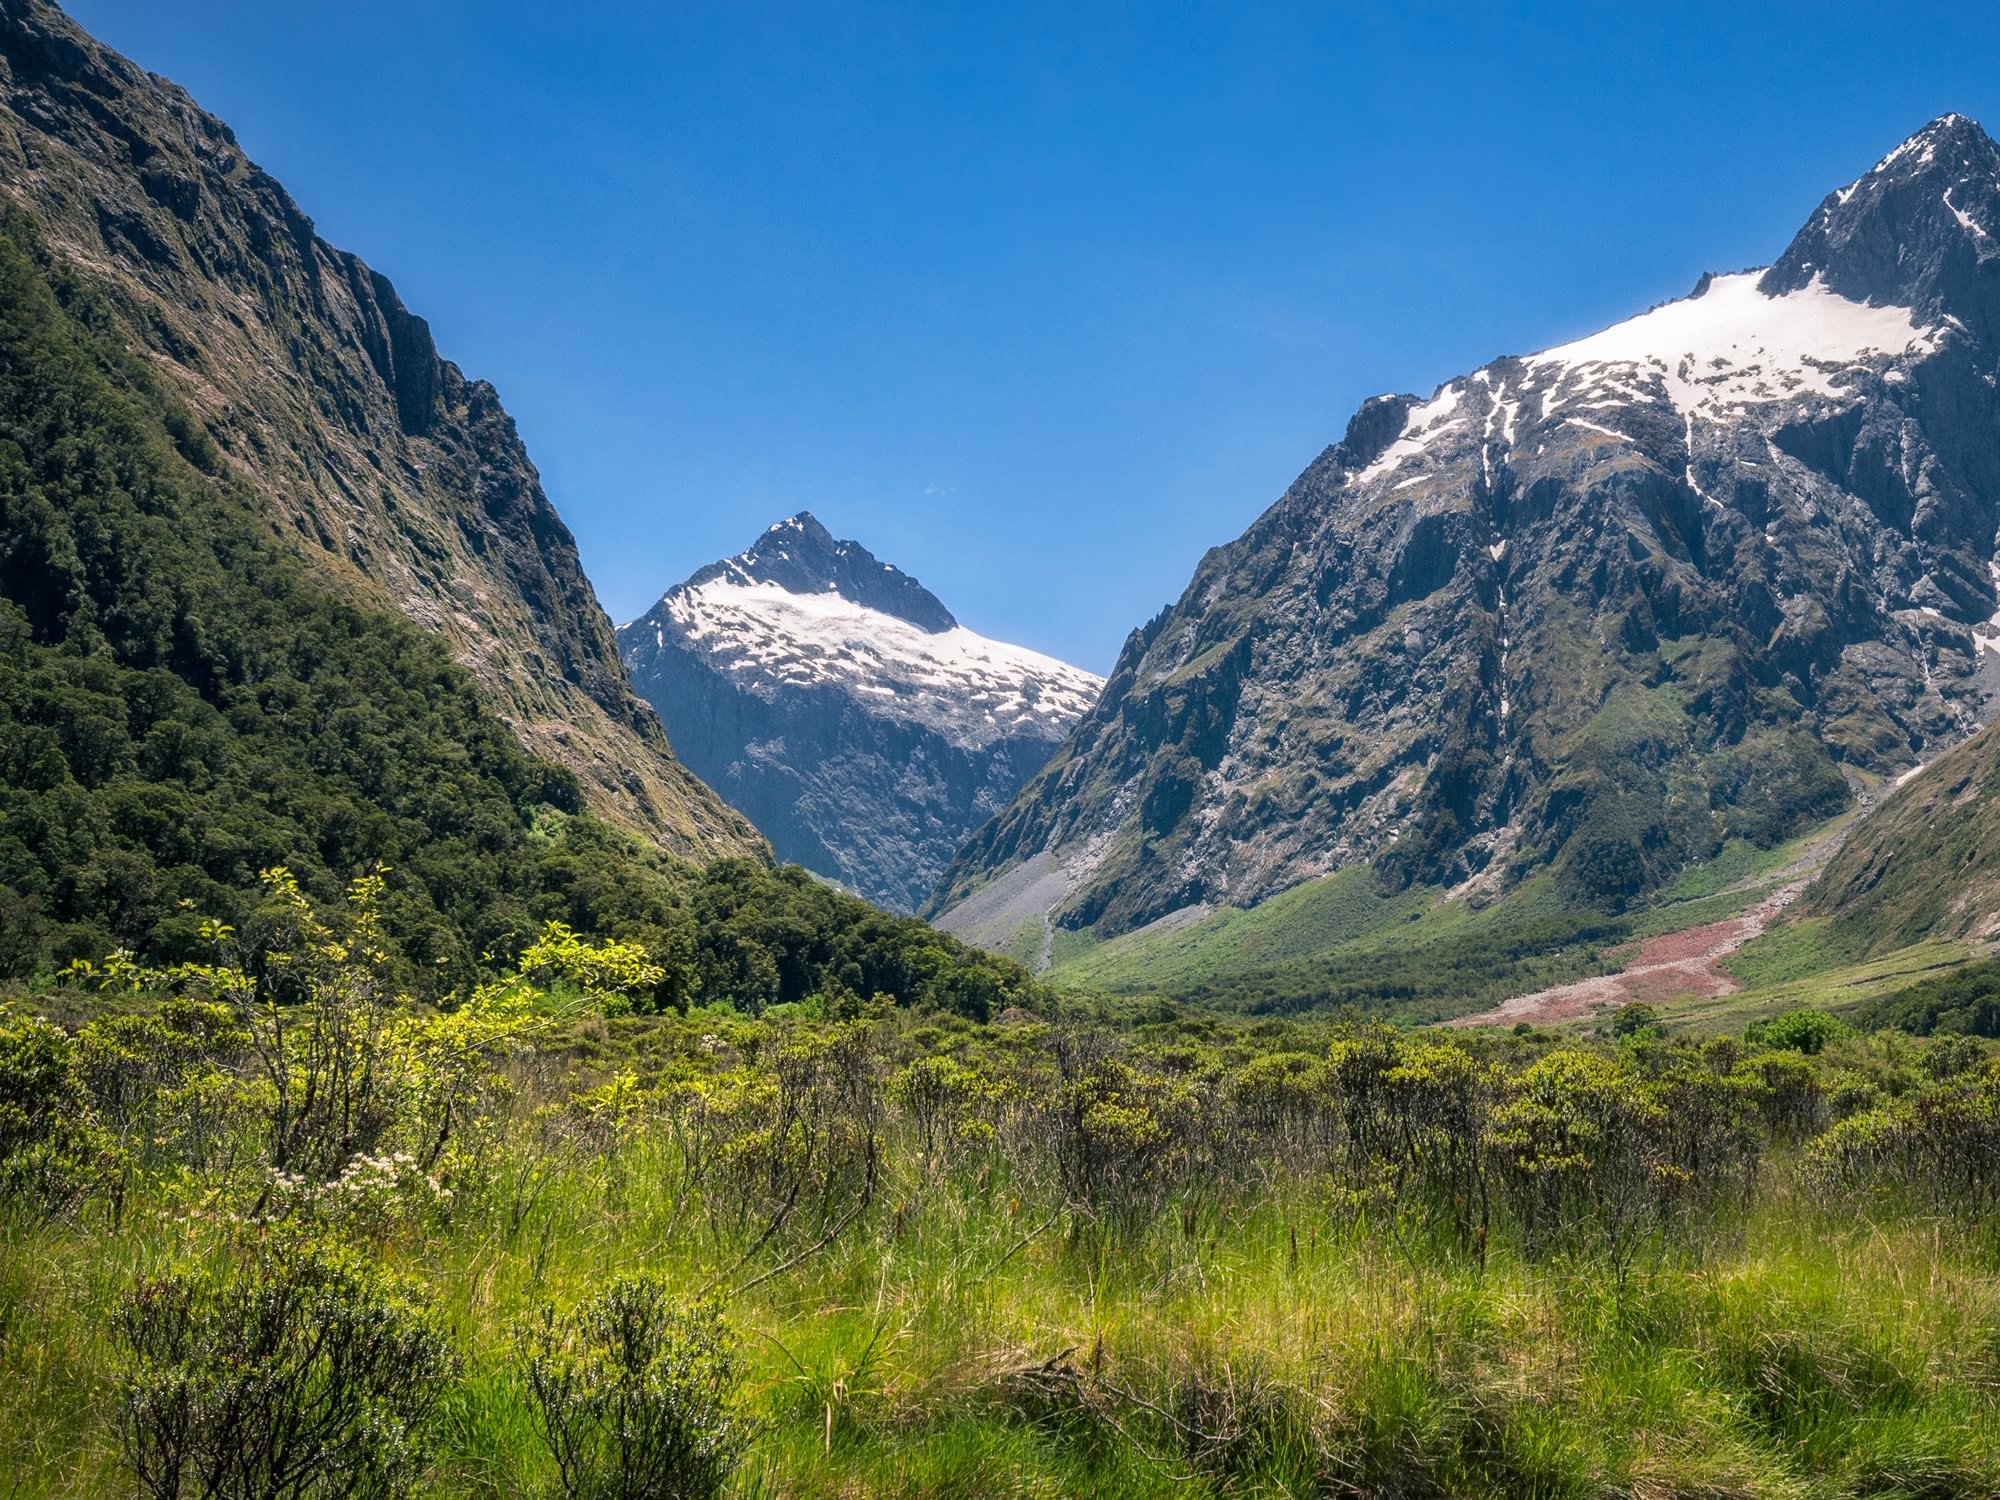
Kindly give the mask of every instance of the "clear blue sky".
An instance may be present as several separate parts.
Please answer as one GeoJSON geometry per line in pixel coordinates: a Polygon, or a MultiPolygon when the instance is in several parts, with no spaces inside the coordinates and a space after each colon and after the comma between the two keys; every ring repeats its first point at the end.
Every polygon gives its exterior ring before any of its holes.
{"type": "Polygon", "coordinates": [[[499,386],[615,620],[641,613],[665,587],[801,507],[923,579],[972,627],[1107,671],[1126,632],[1178,594],[1203,550],[1237,535],[1376,391],[1423,391],[1496,355],[1547,346],[1686,291],[1701,271],[1769,262],[1819,201],[1933,116],[1954,109],[2000,128],[2000,6],[1889,5],[804,5],[358,0],[327,7],[256,0],[71,0],[79,21],[228,120],[254,158],[285,182],[325,235],[389,274],[453,360],[499,386]]]}

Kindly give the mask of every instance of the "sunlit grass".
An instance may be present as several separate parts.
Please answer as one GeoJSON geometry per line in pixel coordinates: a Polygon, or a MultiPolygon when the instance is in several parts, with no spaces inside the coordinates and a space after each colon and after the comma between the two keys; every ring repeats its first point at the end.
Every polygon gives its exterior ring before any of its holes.
{"type": "MultiPolygon", "coordinates": [[[[2000,1482],[2000,1289],[1991,1241],[1936,1222],[1831,1223],[1780,1195],[1697,1250],[1638,1267],[1621,1287],[1588,1264],[1444,1261],[1336,1221],[1305,1182],[1223,1199],[1224,1211],[1163,1215],[1134,1247],[1077,1244],[1062,1218],[1043,1229],[1000,1173],[902,1189],[869,1223],[806,1264],[732,1300],[729,1314],[743,1336],[744,1400],[760,1426],[736,1491],[769,1496],[1206,1495],[1989,1495],[2000,1482]]],[[[651,1269],[691,1294],[748,1279],[733,1246],[674,1210],[663,1143],[644,1136],[559,1180],[518,1225],[505,1203],[469,1204],[447,1222],[405,1223],[376,1240],[378,1254],[429,1284],[469,1360],[441,1419],[433,1493],[500,1496],[535,1492],[552,1479],[517,1371],[516,1329],[547,1305],[566,1306],[614,1276],[651,1269]]],[[[0,1260],[6,1370],[0,1384],[0,1464],[19,1497],[120,1493],[109,1311],[139,1268],[214,1253],[253,1230],[201,1221],[165,1224],[138,1213],[121,1228],[8,1220],[0,1260]]]]}

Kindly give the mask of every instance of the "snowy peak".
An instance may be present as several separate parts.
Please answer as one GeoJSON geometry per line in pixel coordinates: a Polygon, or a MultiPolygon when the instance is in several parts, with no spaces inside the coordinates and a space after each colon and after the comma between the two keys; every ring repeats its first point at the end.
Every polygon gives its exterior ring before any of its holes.
{"type": "Polygon", "coordinates": [[[830,591],[800,594],[774,582],[716,578],[674,590],[663,603],[655,633],[678,635],[682,643],[759,697],[772,698],[788,690],[833,689],[853,697],[881,717],[923,723],[966,748],[1022,736],[1055,742],[1093,705],[1102,680],[1078,668],[955,625],[945,631],[929,631],[830,591]]]}
{"type": "Polygon", "coordinates": [[[1856,405],[1877,383],[1907,384],[1913,367],[1957,342],[1989,365],[2000,342],[2000,148],[1975,121],[1947,114],[1904,142],[1856,182],[1830,195],[1770,269],[1702,276],[1689,295],[1586,337],[1522,358],[1503,358],[1425,399],[1380,395],[1365,402],[1323,461],[1355,489],[1385,488],[1391,496],[1455,474],[1468,455],[1476,456],[1484,482],[1560,436],[1607,438],[1666,453],[1644,412],[1669,412],[1679,432],[1683,471],[1696,494],[1695,450],[1706,427],[1751,419],[1788,423],[1856,405]]]}
{"type": "Polygon", "coordinates": [[[1206,555],[1179,601],[1130,642],[1097,709],[1007,810],[965,845],[933,898],[945,926],[995,910],[1105,937],[1212,905],[1246,906],[1306,879],[1368,863],[1380,880],[1495,892],[1541,871],[1583,908],[1637,901],[1734,836],[1768,845],[1845,804],[1850,770],[1889,779],[1993,717],[2000,692],[1995,636],[2000,432],[2000,150],[1974,122],[1950,115],[1918,133],[1820,206],[1772,269],[1703,276],[1689,295],[1531,355],[1498,359],[1429,394],[1377,396],[1243,537],[1206,555]]]}
{"type": "Polygon", "coordinates": [[[2000,149],[1976,121],[1949,113],[1913,135],[1853,183],[1829,195],[1762,281],[1762,289],[1775,295],[1798,290],[1816,281],[1855,301],[1911,307],[1933,319],[1953,314],[1983,336],[1993,331],[1987,317],[1996,307],[1995,271],[1980,266],[2000,259],[2000,149]]]}
{"type": "Polygon", "coordinates": [[[665,594],[652,611],[618,630],[621,652],[639,690],[662,714],[681,757],[769,838],[776,853],[899,911],[915,910],[964,838],[1000,810],[1098,700],[1103,680],[1079,668],[967,629],[914,580],[852,541],[837,540],[803,511],[766,531],[749,550],[701,570],[665,594]]]}
{"type": "Polygon", "coordinates": [[[744,553],[711,565],[696,574],[681,587],[688,590],[721,579],[743,584],[768,584],[794,595],[832,595],[934,634],[952,631],[958,623],[941,602],[912,577],[879,560],[855,540],[838,540],[807,510],[772,526],[744,553]]]}
{"type": "Polygon", "coordinates": [[[1022,737],[1054,743],[1094,704],[1103,680],[1069,664],[969,630],[911,576],[877,559],[856,541],[836,539],[807,511],[769,528],[746,552],[704,568],[664,595],[652,613],[620,630],[626,658],[636,672],[651,655],[671,648],[692,655],[751,695],[772,703],[794,692],[831,692],[851,699],[873,716],[920,724],[966,749],[1022,737]]]}

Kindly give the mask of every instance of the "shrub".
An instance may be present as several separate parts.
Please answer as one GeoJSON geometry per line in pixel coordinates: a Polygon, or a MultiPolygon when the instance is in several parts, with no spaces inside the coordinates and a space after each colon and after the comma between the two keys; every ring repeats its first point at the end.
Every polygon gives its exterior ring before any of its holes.
{"type": "Polygon", "coordinates": [[[563,1493],[575,1500],[705,1500],[719,1494],[741,1456],[744,1434],[731,1402],[738,1371],[732,1335],[715,1305],[675,1306],[663,1282],[644,1276],[617,1282],[561,1319],[551,1316],[528,1339],[526,1378],[545,1440],[559,1471],[563,1493]]]}
{"type": "Polygon", "coordinates": [[[369,1497],[403,1494],[423,1462],[422,1433],[446,1384],[457,1372],[457,1359],[416,1288],[345,1251],[302,1245],[267,1252],[248,1270],[227,1283],[200,1272],[143,1279],[125,1301],[119,1326],[127,1356],[121,1383],[122,1432],[127,1461],[145,1494],[163,1500],[189,1495],[225,1500],[267,1500],[271,1497],[369,1497]]]}
{"type": "Polygon", "coordinates": [[[0,1008],[0,1199],[22,1197],[51,1213],[70,1206],[98,1181],[111,1160],[110,1141],[95,1121],[74,1064],[75,1044],[62,1029],[39,1017],[16,1016],[0,1008]]]}
{"type": "Polygon", "coordinates": [[[731,1138],[723,1154],[727,1184],[735,1192],[718,1194],[713,1209],[755,1229],[741,1260],[807,1235],[823,1246],[855,1220],[873,1202],[881,1167],[881,1100],[867,1028],[852,1024],[821,1032],[801,1029],[784,1033],[765,1077],[755,1078],[739,1091],[734,1111],[745,1128],[731,1138]]]}
{"type": "Polygon", "coordinates": [[[1377,1200],[1373,1210],[1387,1222],[1419,1224],[1434,1241],[1483,1256],[1491,1212],[1490,1181],[1482,1139],[1498,1085],[1498,1070],[1476,1061],[1458,1045],[1425,1041],[1401,1042],[1383,1031],[1358,1041],[1337,1042],[1332,1049],[1332,1067],[1345,1086],[1351,1173],[1358,1173],[1377,1200]]]}
{"type": "Polygon", "coordinates": [[[1657,1011],[1650,1005],[1636,1001],[1625,1004],[1611,1015],[1610,1032],[1615,1037],[1658,1035],[1661,1030],[1657,1011]]]}
{"type": "Polygon", "coordinates": [[[1664,1192],[1671,1192],[1682,1174],[1659,1149],[1667,1112],[1657,1089],[1627,1067],[1590,1051],[1568,1049],[1549,1053],[1512,1080],[1506,1099],[1493,1113],[1489,1144],[1530,1255],[1558,1249],[1574,1252],[1596,1249],[1622,1278],[1664,1192]]]}
{"type": "Polygon", "coordinates": [[[1812,1142],[1807,1153],[1808,1179],[1835,1201],[1875,1190],[1909,1198],[1943,1212],[1956,1212],[1977,1223],[2000,1207],[2000,1066],[1977,1072],[1968,1072],[1840,1123],[1812,1142]]]}
{"type": "Polygon", "coordinates": [[[1825,1012],[1808,1007],[1786,1012],[1767,1021],[1753,1023],[1745,1029],[1745,1040],[1755,1045],[1816,1055],[1830,1042],[1841,1040],[1854,1034],[1853,1029],[1841,1020],[1825,1012]]]}
{"type": "Polygon", "coordinates": [[[923,1163],[930,1170],[947,1163],[964,1148],[991,1140],[996,1132],[987,1115],[1001,1091],[978,1071],[942,1054],[932,1054],[915,1059],[889,1080],[887,1097],[901,1108],[915,1126],[923,1163]]]}
{"type": "Polygon", "coordinates": [[[1101,1227],[1115,1239],[1136,1240],[1164,1207],[1174,1188],[1185,1182],[1199,1117],[1193,1091],[1142,1071],[1113,1055],[1110,1040],[1100,1033],[1060,1031],[1051,1040],[1057,1076],[1030,1109],[1024,1122],[1029,1141],[1052,1167],[1067,1206],[1076,1213],[1075,1232],[1081,1237],[1101,1227]]]}

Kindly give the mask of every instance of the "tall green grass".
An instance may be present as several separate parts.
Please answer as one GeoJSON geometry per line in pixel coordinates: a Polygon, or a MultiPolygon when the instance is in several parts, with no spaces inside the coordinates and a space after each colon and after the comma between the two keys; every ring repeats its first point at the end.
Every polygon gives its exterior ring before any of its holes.
{"type": "MultiPolygon", "coordinates": [[[[1780,1160],[1755,1211],[1718,1220],[1706,1238],[1615,1279],[1587,1260],[1525,1263],[1498,1245],[1484,1264],[1437,1257],[1339,1209],[1322,1181],[1287,1173],[1183,1194],[1131,1243],[1079,1236],[1070,1215],[1044,1212],[1002,1162],[926,1178],[902,1132],[880,1207],[822,1254],[729,1300],[748,1372],[743,1397],[759,1428],[735,1492],[748,1496],[1850,1496],[1989,1496],[2000,1491],[2000,1262],[1991,1230],[1912,1216],[1830,1217],[1796,1195],[1780,1160]]],[[[503,1193],[470,1194],[461,1209],[348,1230],[379,1258],[429,1284],[468,1359],[445,1410],[428,1491],[440,1495],[531,1495],[552,1483],[518,1372],[517,1330],[530,1317],[640,1269],[665,1275],[690,1295],[747,1281],[738,1243],[674,1208],[678,1159],[664,1136],[639,1128],[609,1150],[569,1163],[521,1218],[503,1193]]],[[[15,1209],[0,1227],[0,1492],[18,1498],[128,1493],[118,1461],[110,1310],[137,1273],[192,1261],[224,1262],[264,1230],[162,1199],[139,1206],[114,1230],[95,1214],[51,1223],[15,1209]]]]}

